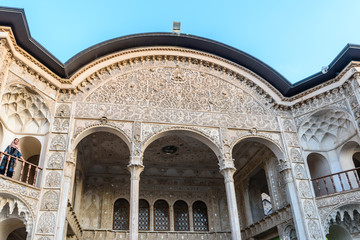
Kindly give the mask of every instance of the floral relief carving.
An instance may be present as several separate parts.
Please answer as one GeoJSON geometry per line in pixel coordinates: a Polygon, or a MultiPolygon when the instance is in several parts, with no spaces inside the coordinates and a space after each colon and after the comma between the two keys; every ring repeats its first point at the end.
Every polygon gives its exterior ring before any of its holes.
{"type": "Polygon", "coordinates": [[[67,119],[55,118],[55,119],[53,123],[53,132],[67,132],[69,129],[69,119],[67,119]]]}
{"type": "Polygon", "coordinates": [[[65,135],[55,135],[52,140],[51,143],[50,150],[65,150],[66,148],[66,142],[65,135]]]}
{"type": "Polygon", "coordinates": [[[315,208],[313,202],[310,200],[305,200],[303,203],[304,213],[305,211],[305,216],[308,218],[313,218],[315,214],[315,208]]]}
{"type": "Polygon", "coordinates": [[[311,198],[312,196],[309,185],[308,181],[304,180],[300,180],[302,181],[299,181],[299,189],[301,197],[306,198],[311,198]]]}
{"type": "Polygon", "coordinates": [[[295,177],[298,179],[305,179],[307,178],[305,170],[303,166],[303,164],[296,164],[295,167],[295,177]]]}
{"type": "Polygon", "coordinates": [[[295,132],[296,130],[295,126],[294,125],[291,120],[287,119],[286,118],[283,122],[284,130],[290,132],[295,132]]]}
{"type": "Polygon", "coordinates": [[[93,127],[102,126],[106,126],[114,128],[121,132],[129,141],[130,143],[130,139],[132,128],[132,123],[130,122],[107,121],[100,121],[99,119],[95,120],[85,120],[77,119],[75,122],[74,134],[72,140],[72,141],[77,138],[79,134],[83,132],[87,129],[89,129],[93,127]]]}
{"type": "Polygon", "coordinates": [[[302,156],[298,148],[291,148],[290,153],[290,157],[292,161],[292,162],[297,163],[303,163],[304,161],[302,156]]]}
{"type": "Polygon", "coordinates": [[[67,104],[61,104],[57,107],[55,115],[57,117],[70,117],[71,113],[70,106],[67,104]]]}
{"type": "Polygon", "coordinates": [[[61,182],[60,174],[61,173],[57,172],[51,171],[53,172],[48,173],[46,177],[46,181],[45,186],[48,187],[52,188],[56,188],[60,187],[60,180],[61,182]]]}
{"type": "Polygon", "coordinates": [[[50,168],[59,169],[63,168],[64,164],[64,154],[59,152],[52,152],[49,158],[47,167],[50,168]]]}
{"type": "Polygon", "coordinates": [[[42,199],[43,199],[41,205],[41,210],[57,210],[59,202],[59,196],[57,192],[52,190],[45,192],[42,199]]]}
{"type": "Polygon", "coordinates": [[[37,232],[40,233],[54,233],[55,231],[55,214],[52,212],[43,212],[40,216],[38,224],[37,232]]]}
{"type": "Polygon", "coordinates": [[[309,221],[308,222],[308,226],[311,239],[323,239],[322,236],[319,223],[317,222],[319,221],[311,220],[309,221]]]}

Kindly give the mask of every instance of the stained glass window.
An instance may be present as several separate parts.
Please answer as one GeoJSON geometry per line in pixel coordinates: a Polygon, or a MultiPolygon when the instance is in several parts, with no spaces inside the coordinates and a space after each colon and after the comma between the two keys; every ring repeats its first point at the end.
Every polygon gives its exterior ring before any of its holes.
{"type": "Polygon", "coordinates": [[[207,209],[206,204],[200,201],[196,201],[193,205],[193,209],[194,225],[194,231],[208,231],[208,224],[207,209]]]}
{"type": "Polygon", "coordinates": [[[154,230],[157,231],[168,231],[169,229],[169,208],[168,203],[164,200],[159,200],[155,202],[154,207],[154,230]]]}
{"type": "Polygon", "coordinates": [[[189,225],[188,210],[188,206],[186,203],[186,202],[180,200],[176,202],[175,203],[173,208],[174,210],[174,223],[175,231],[189,231],[189,225]]]}
{"type": "Polygon", "coordinates": [[[129,204],[127,200],[125,199],[117,199],[114,205],[114,220],[113,229],[116,230],[128,230],[129,228],[129,204]]]}
{"type": "Polygon", "coordinates": [[[147,201],[143,199],[140,199],[139,204],[139,230],[149,230],[150,220],[149,215],[150,217],[150,212],[149,205],[147,201]]]}

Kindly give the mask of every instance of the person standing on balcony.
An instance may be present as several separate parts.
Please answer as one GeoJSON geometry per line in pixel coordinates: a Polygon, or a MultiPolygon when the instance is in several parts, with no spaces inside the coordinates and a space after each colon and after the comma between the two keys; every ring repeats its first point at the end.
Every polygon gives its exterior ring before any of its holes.
{"type": "Polygon", "coordinates": [[[7,170],[6,175],[11,178],[13,176],[15,165],[16,158],[19,158],[24,161],[24,160],[20,151],[19,140],[18,138],[15,138],[10,145],[6,148],[4,152],[5,154],[0,165],[0,174],[4,175],[7,167],[7,170]],[[10,161],[9,159],[9,155],[14,157],[10,157],[10,161]]]}

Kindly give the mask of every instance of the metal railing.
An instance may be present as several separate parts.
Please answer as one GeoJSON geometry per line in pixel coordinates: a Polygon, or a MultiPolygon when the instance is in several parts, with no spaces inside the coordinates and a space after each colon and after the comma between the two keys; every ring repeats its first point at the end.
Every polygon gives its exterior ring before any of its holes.
{"type": "Polygon", "coordinates": [[[336,173],[320,177],[311,179],[313,184],[316,196],[323,196],[351,190],[360,188],[360,182],[359,178],[360,168],[352,169],[336,173]]]}
{"type": "Polygon", "coordinates": [[[39,172],[43,169],[38,166],[32,163],[26,161],[20,158],[15,157],[11,155],[0,151],[0,159],[1,159],[0,163],[4,162],[2,161],[7,161],[4,169],[2,174],[15,180],[23,182],[27,184],[35,186],[36,182],[36,178],[39,173],[39,172]],[[14,165],[13,167],[13,171],[12,172],[10,168],[13,161],[14,165]],[[5,156],[7,156],[7,160],[3,160],[5,156]]]}

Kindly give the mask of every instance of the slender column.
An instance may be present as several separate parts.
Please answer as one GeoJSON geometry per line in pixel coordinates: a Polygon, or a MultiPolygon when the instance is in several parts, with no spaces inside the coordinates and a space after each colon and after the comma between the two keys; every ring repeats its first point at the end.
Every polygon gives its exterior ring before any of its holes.
{"type": "Polygon", "coordinates": [[[230,222],[232,239],[235,240],[241,240],[241,236],[239,220],[238,213],[236,198],[234,182],[233,175],[235,171],[235,167],[226,167],[228,168],[224,168],[220,171],[224,178],[227,199],[229,218],[230,216],[230,222]]]}
{"type": "Polygon", "coordinates": [[[154,206],[152,205],[150,205],[150,217],[149,215],[150,219],[150,231],[154,231],[154,206]]]}
{"type": "Polygon", "coordinates": [[[173,205],[170,205],[169,208],[169,212],[170,210],[169,215],[170,220],[169,218],[170,229],[169,227],[170,231],[174,231],[174,223],[175,225],[174,218],[173,205]]]}
{"type": "Polygon", "coordinates": [[[193,216],[193,212],[192,205],[189,205],[188,210],[189,227],[190,232],[191,231],[194,231],[193,216]]]}
{"type": "MultiPolygon", "coordinates": [[[[145,167],[141,164],[137,163],[130,163],[128,167],[129,172],[130,170],[131,176],[130,197],[130,211],[129,236],[130,234],[129,240],[138,240],[138,226],[139,204],[139,189],[140,175],[144,168],[145,167]]],[[[134,161],[129,161],[132,162],[134,161]]]]}

